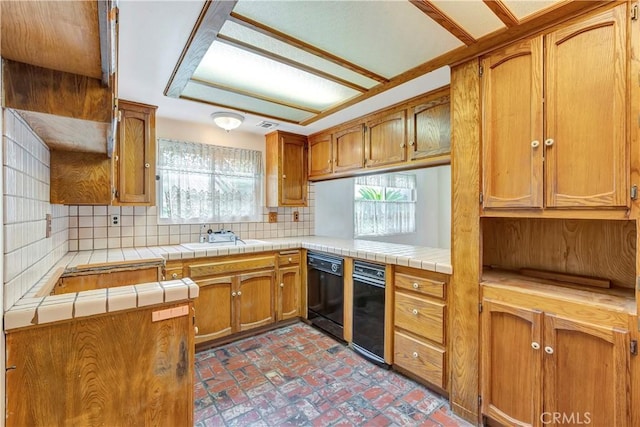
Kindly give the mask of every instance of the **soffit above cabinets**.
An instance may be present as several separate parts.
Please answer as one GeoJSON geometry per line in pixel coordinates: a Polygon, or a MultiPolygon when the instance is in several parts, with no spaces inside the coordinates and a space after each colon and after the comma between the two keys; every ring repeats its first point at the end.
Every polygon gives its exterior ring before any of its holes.
{"type": "Polygon", "coordinates": [[[179,60],[166,86],[165,95],[304,126],[333,113],[441,67],[472,57],[506,41],[505,34],[519,35],[517,27],[522,27],[521,33],[544,27],[545,22],[541,17],[548,11],[553,20],[598,6],[593,2],[550,1],[492,0],[291,1],[263,1],[239,0],[206,2],[179,60]]]}

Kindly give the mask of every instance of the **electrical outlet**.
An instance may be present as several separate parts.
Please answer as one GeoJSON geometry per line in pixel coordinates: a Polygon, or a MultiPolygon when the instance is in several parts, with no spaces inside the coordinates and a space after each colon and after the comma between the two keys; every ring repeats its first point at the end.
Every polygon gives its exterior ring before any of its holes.
{"type": "Polygon", "coordinates": [[[120,224],[120,216],[116,214],[112,214],[111,217],[110,226],[119,226],[120,224]]]}
{"type": "Polygon", "coordinates": [[[277,212],[269,212],[268,222],[271,223],[277,223],[278,220],[277,216],[277,212]]]}
{"type": "Polygon", "coordinates": [[[293,214],[293,221],[295,222],[299,222],[299,213],[298,211],[294,211],[293,214]]]}

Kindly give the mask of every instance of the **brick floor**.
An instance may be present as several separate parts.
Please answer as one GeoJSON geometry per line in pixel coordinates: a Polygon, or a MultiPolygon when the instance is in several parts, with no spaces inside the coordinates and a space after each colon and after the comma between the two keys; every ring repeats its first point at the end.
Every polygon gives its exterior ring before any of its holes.
{"type": "Polygon", "coordinates": [[[195,426],[436,426],[452,427],[472,425],[452,414],[445,399],[402,375],[379,367],[366,361],[347,347],[302,322],[293,325],[196,354],[195,403],[195,426]]]}

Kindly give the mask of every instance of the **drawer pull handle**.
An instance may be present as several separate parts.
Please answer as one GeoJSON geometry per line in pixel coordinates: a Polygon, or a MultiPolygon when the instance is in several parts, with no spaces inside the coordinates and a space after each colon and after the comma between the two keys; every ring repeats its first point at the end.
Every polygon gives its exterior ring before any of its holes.
{"type": "Polygon", "coordinates": [[[288,262],[292,262],[292,258],[290,256],[288,259],[288,262]]]}
{"type": "Polygon", "coordinates": [[[553,348],[549,346],[545,346],[545,349],[544,349],[547,354],[553,354],[554,352],[553,348]]]}
{"type": "Polygon", "coordinates": [[[418,289],[419,288],[419,284],[416,282],[414,282],[412,286],[413,286],[414,289],[418,289]]]}
{"type": "Polygon", "coordinates": [[[540,344],[536,342],[532,342],[531,345],[531,347],[535,350],[539,350],[540,348],[540,344]]]}
{"type": "Polygon", "coordinates": [[[418,352],[413,352],[412,354],[413,358],[418,358],[419,356],[418,352]]]}
{"type": "Polygon", "coordinates": [[[171,277],[174,279],[177,279],[178,275],[178,273],[173,273],[171,277]]]}
{"type": "Polygon", "coordinates": [[[418,315],[418,313],[419,313],[417,309],[413,309],[412,312],[414,315],[418,315]]]}
{"type": "Polygon", "coordinates": [[[279,287],[280,286],[282,288],[284,288],[284,283],[280,283],[279,287]]]}

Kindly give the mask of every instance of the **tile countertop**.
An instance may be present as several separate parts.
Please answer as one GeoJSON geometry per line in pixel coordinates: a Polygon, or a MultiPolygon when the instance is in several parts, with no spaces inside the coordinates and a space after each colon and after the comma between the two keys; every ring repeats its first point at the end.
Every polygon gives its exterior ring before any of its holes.
{"type": "Polygon", "coordinates": [[[69,252],[11,308],[4,315],[4,326],[6,330],[151,305],[196,298],[199,288],[190,278],[185,279],[128,286],[41,297],[36,296],[61,266],[71,272],[79,266],[127,261],[174,260],[302,248],[383,263],[401,265],[448,274],[452,273],[449,249],[422,247],[363,240],[343,239],[315,236],[273,238],[249,245],[223,246],[198,250],[191,250],[180,245],[69,252]]]}

